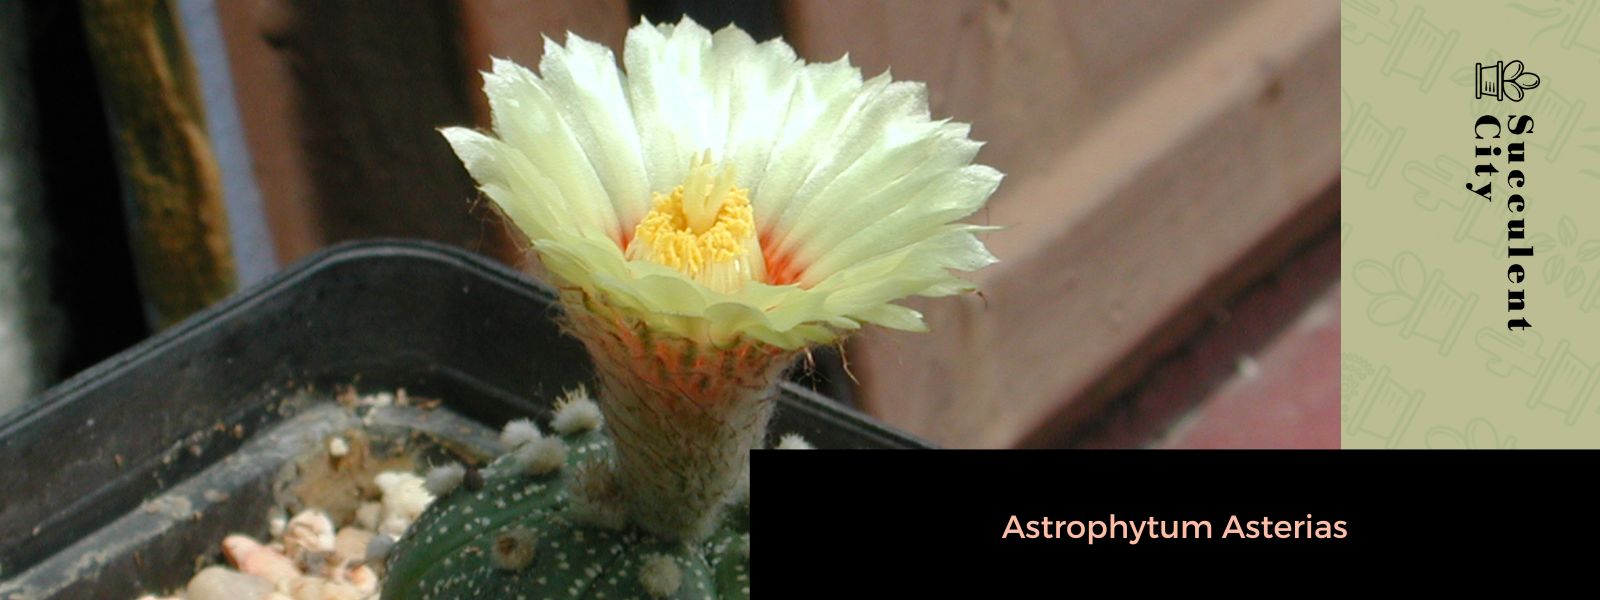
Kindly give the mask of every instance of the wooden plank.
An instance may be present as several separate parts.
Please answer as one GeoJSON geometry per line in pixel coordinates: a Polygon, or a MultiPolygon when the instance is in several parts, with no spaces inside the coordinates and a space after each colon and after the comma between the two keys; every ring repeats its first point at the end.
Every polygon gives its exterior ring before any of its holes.
{"type": "Polygon", "coordinates": [[[327,243],[318,209],[316,187],[309,173],[305,154],[301,151],[303,126],[294,95],[295,79],[288,62],[277,46],[292,26],[290,8],[281,0],[230,0],[217,3],[217,9],[233,77],[234,92],[266,218],[279,264],[287,264],[312,252],[327,243]]]}
{"type": "Polygon", "coordinates": [[[197,74],[198,85],[205,108],[206,125],[220,174],[225,207],[228,215],[231,246],[239,287],[247,287],[264,279],[277,271],[279,266],[250,159],[249,149],[240,118],[225,42],[217,15],[218,0],[185,0],[177,4],[177,11],[197,74]]]}
{"type": "Polygon", "coordinates": [[[1251,359],[1252,369],[1242,369],[1153,446],[1163,448],[1200,449],[1246,449],[1269,448],[1340,449],[1340,297],[1337,283],[1322,292],[1315,303],[1304,308],[1297,319],[1251,359]]]}
{"type": "Polygon", "coordinates": [[[545,35],[562,44],[568,31],[609,47],[619,54],[627,29],[631,24],[627,2],[623,0],[571,0],[560,2],[528,2],[516,0],[463,0],[461,4],[465,59],[470,67],[469,83],[477,122],[484,127],[489,124],[487,101],[481,93],[482,79],[478,72],[490,69],[490,57],[506,58],[535,70],[542,55],[545,35]]]}
{"type": "MultiPolygon", "coordinates": [[[[1161,327],[1163,331],[1198,326],[1194,333],[1183,335],[1179,346],[1156,357],[1154,363],[1138,372],[1136,381],[1088,419],[1069,428],[1055,428],[1031,437],[1026,445],[1038,447],[1094,448],[1165,447],[1164,437],[1193,422],[1232,380],[1285,377],[1271,370],[1286,365],[1265,361],[1273,346],[1286,339],[1293,325],[1336,289],[1339,277],[1338,185],[1324,191],[1316,204],[1322,211],[1324,226],[1306,242],[1283,253],[1281,261],[1272,247],[1250,251],[1271,269],[1265,273],[1240,273],[1251,282],[1213,304],[1200,299],[1181,315],[1195,320],[1161,327]]],[[[1271,400],[1312,412],[1339,412],[1337,384],[1326,390],[1304,390],[1294,398],[1280,397],[1271,400]],[[1332,406],[1321,405],[1331,398],[1332,406]]],[[[1337,370],[1338,343],[1307,348],[1293,366],[1298,369],[1301,362],[1318,362],[1337,370]]],[[[1329,440],[1324,434],[1333,433],[1331,447],[1338,448],[1337,426],[1330,427],[1256,434],[1256,439],[1279,439],[1307,432],[1309,439],[1329,440]]]]}
{"type": "MultiPolygon", "coordinates": [[[[470,67],[466,85],[469,89],[475,123],[481,127],[489,127],[490,119],[487,99],[481,91],[483,84],[481,73],[491,68],[491,57],[505,58],[536,70],[542,55],[545,36],[564,44],[569,32],[612,48],[619,57],[627,28],[631,25],[627,2],[623,0],[566,0],[558,2],[524,2],[513,0],[461,0],[464,59],[470,67]]],[[[479,216],[484,234],[483,251],[538,277],[543,275],[542,268],[527,249],[519,247],[521,237],[513,231],[509,222],[493,214],[494,208],[488,202],[474,203],[474,213],[479,216]]]]}
{"type": "Polygon", "coordinates": [[[632,0],[631,5],[638,14],[654,23],[675,23],[683,16],[688,16],[706,28],[716,31],[730,24],[736,24],[758,41],[763,41],[783,34],[783,3],[778,0],[632,0]]]}
{"type": "Polygon", "coordinates": [[[106,103],[131,226],[136,267],[149,321],[159,327],[170,325],[230,293],[236,284],[219,173],[207,133],[193,66],[171,5],[164,0],[85,0],[82,4],[87,37],[106,103]]]}
{"type": "Polygon", "coordinates": [[[220,3],[219,14],[228,44],[243,119],[280,261],[289,262],[332,242],[371,237],[416,237],[476,248],[485,236],[480,220],[468,212],[474,188],[435,128],[473,121],[457,30],[459,20],[454,4],[429,3],[401,11],[384,2],[323,3],[252,0],[220,3]]]}
{"type": "MultiPolygon", "coordinates": [[[[928,82],[932,114],[974,124],[972,138],[988,141],[979,158],[1015,179],[1050,167],[1059,150],[1096,125],[1101,117],[1139,92],[1144,82],[1166,70],[1205,35],[1254,3],[1244,0],[1186,0],[1155,2],[1128,2],[1120,0],[1019,1],[976,0],[855,2],[847,0],[791,0],[787,5],[788,37],[809,60],[832,60],[846,54],[869,75],[891,69],[896,78],[928,82]]],[[[1009,201],[1010,196],[1002,193],[994,202],[1009,201]]]]}
{"type": "MultiPolygon", "coordinates": [[[[1251,252],[1281,237],[1303,235],[1299,221],[1317,216],[1316,194],[1337,178],[1338,5],[1298,1],[1241,4],[1179,50],[1165,49],[1174,39],[1157,27],[1144,50],[1105,60],[1141,74],[1122,87],[1072,73],[1096,71],[1069,59],[1071,47],[1117,52],[1116,35],[1102,33],[1092,45],[1078,31],[1064,49],[1050,50],[1062,27],[1037,24],[1045,19],[1004,17],[1004,10],[1046,10],[1035,3],[965,3],[969,14],[956,29],[883,20],[885,25],[958,48],[920,68],[980,79],[934,90],[935,103],[994,135],[979,160],[1009,169],[1011,176],[980,220],[1008,228],[986,239],[1002,262],[974,275],[985,296],[920,303],[934,332],[908,335],[874,331],[856,337],[850,359],[862,381],[864,406],[892,423],[950,446],[1009,447],[1090,414],[1108,397],[1127,386],[1156,349],[1171,346],[1185,311],[1255,259],[1251,252]],[[1101,94],[1117,95],[1115,103],[1071,103],[1101,94]],[[1018,98],[969,100],[956,94],[1018,98]],[[1029,61],[1026,68],[1007,66],[1010,60],[1029,61]],[[961,113],[962,105],[980,106],[975,113],[961,113]],[[1082,120],[1068,127],[1050,122],[1082,120]]],[[[895,73],[916,79],[916,52],[896,50],[911,59],[895,73]]],[[[790,14],[809,33],[823,23],[790,14]]],[[[858,31],[844,39],[869,39],[858,31]]]]}
{"type": "Polygon", "coordinates": [[[480,223],[465,210],[474,187],[435,128],[472,120],[456,34],[457,16],[453,4],[427,3],[401,11],[384,2],[303,2],[280,6],[284,20],[263,33],[287,64],[294,83],[290,93],[299,126],[299,148],[313,191],[322,232],[328,241],[391,236],[419,237],[468,247],[481,240],[480,223]]]}
{"type": "Polygon", "coordinates": [[[538,64],[544,33],[561,40],[566,29],[618,47],[629,22],[625,0],[571,0],[537,3],[490,0],[427,3],[422,10],[395,10],[385,2],[324,3],[277,0],[237,0],[219,3],[218,11],[226,37],[243,120],[280,261],[290,262],[324,245],[346,239],[381,236],[421,237],[467,247],[513,262],[520,259],[499,219],[478,198],[469,179],[435,129],[444,125],[488,124],[478,71],[488,67],[490,56],[506,57],[531,66],[538,64]]]}

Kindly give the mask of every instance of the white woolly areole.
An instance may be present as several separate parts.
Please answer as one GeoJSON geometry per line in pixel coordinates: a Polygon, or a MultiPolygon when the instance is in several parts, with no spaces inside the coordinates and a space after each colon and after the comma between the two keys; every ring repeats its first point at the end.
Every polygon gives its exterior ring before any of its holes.
{"type": "Polygon", "coordinates": [[[669,556],[658,554],[653,554],[644,559],[639,572],[639,581],[647,593],[656,598],[662,598],[669,597],[676,593],[682,583],[682,572],[678,564],[669,556]]]}
{"type": "Polygon", "coordinates": [[[775,448],[781,450],[811,450],[815,448],[799,434],[793,433],[782,435],[775,448]]]}
{"type": "Polygon", "coordinates": [[[599,407],[589,396],[585,387],[580,387],[569,392],[557,403],[551,427],[564,434],[571,434],[598,429],[602,425],[603,418],[599,407]]]}
{"type": "Polygon", "coordinates": [[[516,571],[523,569],[530,565],[535,557],[537,538],[531,530],[523,527],[514,527],[498,534],[493,541],[490,550],[491,560],[495,567],[503,570],[516,571]]]}
{"type": "Polygon", "coordinates": [[[435,496],[443,496],[447,495],[459,486],[464,480],[466,473],[465,467],[458,463],[452,463],[432,468],[425,477],[425,485],[427,490],[435,496]]]}
{"type": "Polygon", "coordinates": [[[610,465],[600,460],[592,460],[579,465],[573,470],[568,486],[570,493],[568,508],[570,518],[575,522],[604,529],[621,530],[627,523],[627,510],[616,483],[615,474],[610,465]]]}
{"type": "Polygon", "coordinates": [[[512,450],[540,439],[544,436],[537,426],[529,419],[524,418],[510,421],[504,427],[500,436],[500,441],[508,450],[512,450]]]}
{"type": "Polygon", "coordinates": [[[513,466],[517,471],[530,475],[543,475],[559,469],[566,464],[568,453],[567,445],[559,438],[542,438],[517,448],[512,455],[513,466]]]}

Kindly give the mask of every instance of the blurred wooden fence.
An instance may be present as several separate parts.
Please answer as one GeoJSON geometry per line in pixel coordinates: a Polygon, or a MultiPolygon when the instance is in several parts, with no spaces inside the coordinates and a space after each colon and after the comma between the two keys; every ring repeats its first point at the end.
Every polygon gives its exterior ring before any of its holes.
{"type": "Polygon", "coordinates": [[[1006,228],[986,240],[1002,262],[977,274],[984,296],[921,304],[934,331],[921,336],[875,331],[857,338],[851,358],[863,386],[860,397],[868,410],[901,427],[949,445],[1000,447],[1034,443],[1091,419],[1111,397],[1133,385],[1152,361],[1201,325],[1221,299],[1281,260],[1287,250],[1337,217],[1337,196],[1322,194],[1338,178],[1339,5],[1316,0],[1126,2],[1115,0],[1031,1],[859,2],[794,0],[789,5],[790,35],[805,56],[827,60],[845,52],[870,72],[893,66],[896,76],[929,81],[935,113],[973,122],[973,137],[988,142],[978,159],[1009,173],[983,219],[1006,228]]]}
{"type": "Polygon", "coordinates": [[[857,336],[848,351],[863,407],[893,424],[946,445],[1000,447],[1032,444],[1090,418],[1114,395],[1133,385],[1154,359],[1198,327],[1220,299],[1281,260],[1287,250],[1335,219],[1338,162],[1338,4],[1319,0],[1039,1],[1035,0],[678,2],[458,0],[415,4],[233,0],[216,4],[244,131],[277,257],[284,264],[338,240],[377,236],[424,237],[473,248],[515,263],[518,259],[498,223],[482,206],[469,209],[472,187],[434,128],[487,120],[478,74],[491,54],[535,64],[545,34],[558,39],[567,29],[616,47],[639,13],[658,18],[679,11],[743,15],[747,27],[783,32],[808,60],[831,60],[846,52],[870,74],[892,67],[895,77],[929,82],[935,116],[974,123],[973,137],[988,142],[978,159],[1009,174],[981,221],[1007,227],[986,240],[1003,262],[976,274],[983,296],[918,304],[934,327],[931,334],[906,335],[877,331],[857,336]]]}

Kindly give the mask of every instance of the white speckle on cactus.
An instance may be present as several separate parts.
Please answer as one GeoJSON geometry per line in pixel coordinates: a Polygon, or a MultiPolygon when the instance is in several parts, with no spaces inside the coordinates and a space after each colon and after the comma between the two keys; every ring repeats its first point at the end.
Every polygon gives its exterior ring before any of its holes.
{"type": "Polygon", "coordinates": [[[750,536],[748,533],[741,535],[741,554],[744,560],[748,562],[750,554],[750,536]]]}
{"type": "Polygon", "coordinates": [[[590,397],[585,386],[580,386],[572,390],[569,390],[557,404],[551,427],[564,434],[572,434],[598,429],[602,423],[602,415],[598,406],[590,397]]]}
{"type": "Polygon", "coordinates": [[[668,597],[676,593],[682,583],[682,575],[680,567],[671,557],[660,554],[654,554],[645,558],[639,572],[640,583],[647,593],[656,598],[663,598],[668,597]]]}
{"type": "Polygon", "coordinates": [[[791,433],[781,437],[775,448],[781,450],[810,450],[815,448],[799,434],[791,433]]]}
{"type": "Polygon", "coordinates": [[[509,421],[504,427],[500,436],[500,440],[508,450],[514,450],[522,446],[538,440],[543,437],[539,429],[531,420],[525,418],[509,421]]]}
{"type": "Polygon", "coordinates": [[[566,463],[568,451],[564,442],[557,438],[543,438],[517,448],[512,455],[512,463],[515,470],[528,475],[543,475],[559,469],[566,463]]]}
{"type": "Polygon", "coordinates": [[[433,468],[425,475],[425,486],[427,491],[437,497],[446,496],[462,483],[466,475],[466,469],[459,463],[451,463],[433,468]]]}
{"type": "Polygon", "coordinates": [[[530,565],[534,560],[537,541],[535,534],[529,529],[522,527],[515,527],[502,532],[495,537],[491,547],[491,560],[495,567],[503,570],[514,571],[522,570],[530,565]]]}

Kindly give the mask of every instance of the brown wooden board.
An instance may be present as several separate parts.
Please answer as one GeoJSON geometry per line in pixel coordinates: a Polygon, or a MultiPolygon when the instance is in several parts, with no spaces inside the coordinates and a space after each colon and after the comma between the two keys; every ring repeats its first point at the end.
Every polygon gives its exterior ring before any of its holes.
{"type": "Polygon", "coordinates": [[[1338,6],[1330,2],[1296,1],[1212,3],[1040,2],[858,3],[790,2],[791,35],[810,59],[832,59],[845,49],[870,71],[888,65],[898,77],[929,80],[935,116],[974,122],[974,137],[990,142],[978,157],[1010,174],[979,221],[1006,227],[985,240],[1002,262],[973,275],[985,295],[915,304],[929,318],[932,334],[906,334],[872,331],[855,338],[849,359],[862,385],[862,405],[892,423],[950,446],[1012,447],[1091,415],[1108,398],[1132,383],[1145,365],[1203,318],[1185,318],[1265,260],[1275,260],[1263,248],[1291,246],[1332,217],[1317,195],[1338,177],[1338,6]]]}
{"type": "Polygon", "coordinates": [[[277,0],[240,0],[218,3],[242,116],[279,260],[287,263],[334,241],[372,237],[421,237],[477,250],[512,261],[518,258],[503,230],[436,129],[443,126],[487,124],[477,71],[487,66],[490,54],[536,65],[544,34],[562,40],[566,29],[616,44],[630,21],[621,0],[544,2],[470,1],[405,4],[370,1],[332,3],[277,0]]]}

